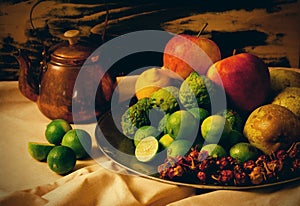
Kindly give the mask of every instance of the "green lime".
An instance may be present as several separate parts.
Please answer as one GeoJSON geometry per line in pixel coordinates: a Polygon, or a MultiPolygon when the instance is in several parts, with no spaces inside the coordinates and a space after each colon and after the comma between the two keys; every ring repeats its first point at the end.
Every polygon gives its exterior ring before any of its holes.
{"type": "Polygon", "coordinates": [[[47,139],[49,143],[53,144],[58,145],[61,143],[62,139],[66,132],[72,129],[71,125],[66,121],[62,119],[54,119],[56,120],[52,120],[47,126],[45,132],[46,139],[47,139]]]}
{"type": "Polygon", "coordinates": [[[225,117],[218,115],[211,115],[205,119],[201,125],[201,133],[205,141],[206,141],[209,143],[216,143],[223,142],[232,130],[230,125],[228,121],[227,121],[225,117]]]}
{"type": "Polygon", "coordinates": [[[91,149],[92,145],[91,135],[90,137],[89,133],[84,130],[80,129],[71,129],[73,130],[69,130],[63,137],[61,145],[69,147],[75,152],[77,160],[78,159],[83,159],[87,157],[88,157],[88,153],[91,149]]]}
{"type": "Polygon", "coordinates": [[[229,151],[231,157],[235,159],[240,163],[242,163],[249,160],[253,160],[257,158],[259,154],[260,153],[258,149],[249,143],[245,142],[240,142],[231,147],[229,151]]]}
{"type": "Polygon", "coordinates": [[[188,110],[199,122],[200,125],[204,120],[205,119],[209,116],[209,112],[206,110],[205,109],[196,107],[197,108],[192,108],[188,110]]]}
{"type": "Polygon", "coordinates": [[[185,139],[177,139],[172,142],[167,149],[167,156],[170,157],[183,156],[187,154],[190,150],[193,144],[194,143],[190,141],[185,139]]]}
{"type": "Polygon", "coordinates": [[[167,120],[166,125],[166,130],[169,135],[174,139],[178,139],[182,138],[189,139],[195,139],[197,135],[199,127],[199,123],[191,113],[185,110],[180,110],[171,114],[167,120]]]}
{"type": "Polygon", "coordinates": [[[128,138],[123,138],[125,139],[122,139],[120,143],[118,145],[118,150],[122,152],[127,154],[134,155],[135,147],[133,140],[132,140],[128,138]]]}
{"type": "Polygon", "coordinates": [[[139,128],[136,132],[134,136],[134,145],[137,146],[140,141],[146,137],[151,136],[153,136],[157,138],[160,134],[160,133],[155,127],[151,126],[143,126],[139,128]]]}
{"type": "Polygon", "coordinates": [[[164,147],[162,148],[167,148],[174,140],[169,134],[167,134],[163,135],[159,140],[159,143],[164,147]]]}
{"type": "Polygon", "coordinates": [[[207,151],[209,156],[216,158],[221,157],[223,157],[227,155],[227,153],[225,149],[221,146],[217,144],[206,144],[208,145],[204,145],[201,149],[201,151],[207,151]]]}
{"type": "Polygon", "coordinates": [[[222,143],[222,145],[227,149],[229,149],[234,145],[240,142],[244,142],[247,141],[247,140],[242,133],[236,130],[231,130],[229,134],[226,139],[227,140],[222,143]]]}
{"type": "Polygon", "coordinates": [[[55,172],[62,175],[66,174],[70,172],[74,169],[76,162],[76,155],[72,149],[68,147],[64,146],[55,146],[49,153],[47,157],[47,163],[50,169],[55,172]]]}
{"type": "Polygon", "coordinates": [[[144,162],[148,162],[152,160],[154,158],[158,151],[159,147],[159,143],[155,136],[148,136],[140,141],[135,150],[135,155],[138,161],[144,162]]]}
{"type": "Polygon", "coordinates": [[[35,159],[39,161],[45,161],[47,159],[48,153],[49,153],[51,149],[53,149],[55,145],[46,143],[28,142],[28,151],[31,156],[35,159]]]}

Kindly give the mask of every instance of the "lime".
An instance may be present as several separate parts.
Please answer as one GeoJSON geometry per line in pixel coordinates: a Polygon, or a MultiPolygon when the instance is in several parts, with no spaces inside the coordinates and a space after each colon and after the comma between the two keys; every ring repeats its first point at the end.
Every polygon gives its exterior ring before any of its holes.
{"type": "Polygon", "coordinates": [[[66,174],[70,172],[74,169],[76,162],[76,155],[72,149],[68,147],[64,146],[55,146],[49,153],[47,157],[47,162],[50,169],[55,172],[62,175],[66,174]]]}
{"type": "Polygon", "coordinates": [[[201,133],[204,139],[209,143],[216,143],[223,142],[232,130],[230,125],[228,121],[227,121],[225,117],[218,115],[211,115],[205,119],[201,125],[201,133]]]}
{"type": "Polygon", "coordinates": [[[204,145],[201,149],[201,151],[207,151],[209,156],[216,158],[221,157],[223,157],[227,155],[226,150],[221,146],[217,144],[206,144],[208,145],[204,145]]]}
{"type": "Polygon", "coordinates": [[[139,128],[136,132],[134,136],[134,145],[137,146],[140,141],[146,137],[151,136],[153,136],[157,138],[160,134],[160,133],[155,127],[147,125],[148,126],[143,126],[139,128]]]}
{"type": "Polygon", "coordinates": [[[124,138],[118,145],[118,150],[122,152],[130,155],[134,155],[135,146],[134,145],[133,140],[132,140],[128,138],[124,138]]]}
{"type": "Polygon", "coordinates": [[[192,108],[188,110],[199,122],[200,125],[204,120],[205,119],[209,116],[209,112],[205,109],[196,107],[197,108],[192,108]]]}
{"type": "Polygon", "coordinates": [[[166,130],[169,135],[174,139],[178,139],[182,138],[189,139],[195,139],[197,135],[199,127],[199,123],[194,117],[191,113],[185,110],[180,110],[171,114],[167,120],[166,125],[166,130]]]}
{"type": "Polygon", "coordinates": [[[61,145],[69,147],[75,152],[77,160],[78,159],[83,159],[87,157],[88,157],[88,153],[91,149],[92,143],[91,136],[85,130],[79,129],[71,129],[73,130],[69,130],[63,137],[61,145]]]}
{"type": "Polygon", "coordinates": [[[222,146],[223,144],[224,148],[229,149],[234,145],[240,142],[244,142],[247,141],[247,140],[242,133],[236,130],[231,130],[229,134],[226,139],[226,141],[222,142],[222,146]]]}
{"type": "Polygon", "coordinates": [[[242,163],[249,160],[253,160],[257,158],[259,154],[259,150],[255,147],[249,143],[245,142],[240,142],[231,147],[229,151],[231,157],[235,159],[240,163],[242,163]]]}
{"type": "Polygon", "coordinates": [[[47,159],[48,153],[49,153],[51,149],[53,149],[55,145],[51,144],[43,143],[32,142],[28,142],[28,151],[31,156],[35,159],[39,161],[45,161],[47,159]]]}
{"type": "Polygon", "coordinates": [[[158,151],[159,147],[159,143],[155,136],[148,136],[140,141],[135,150],[135,155],[137,159],[138,160],[142,162],[148,162],[152,160],[155,156],[158,151]]]}
{"type": "Polygon", "coordinates": [[[181,139],[177,139],[172,142],[167,149],[167,156],[170,157],[182,156],[186,155],[189,151],[193,143],[194,142],[188,141],[190,140],[181,139]]]}
{"type": "Polygon", "coordinates": [[[169,134],[167,134],[163,135],[159,140],[159,143],[164,147],[162,148],[167,148],[174,140],[169,134]]]}
{"type": "Polygon", "coordinates": [[[47,139],[49,143],[53,144],[58,145],[61,143],[62,139],[66,132],[72,129],[71,125],[66,121],[62,119],[54,119],[56,120],[52,120],[47,126],[45,132],[46,139],[47,139]]]}

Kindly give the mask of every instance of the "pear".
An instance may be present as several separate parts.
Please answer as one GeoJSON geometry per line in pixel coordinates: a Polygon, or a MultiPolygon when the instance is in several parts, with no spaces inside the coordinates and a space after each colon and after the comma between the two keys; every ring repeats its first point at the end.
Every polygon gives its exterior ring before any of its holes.
{"type": "Polygon", "coordinates": [[[270,69],[270,73],[271,91],[271,95],[276,95],[286,88],[289,87],[300,87],[300,69],[293,69],[295,70],[289,69],[279,69],[281,68],[276,69],[272,68],[274,69],[270,69]]]}
{"type": "Polygon", "coordinates": [[[274,99],[272,103],[273,104],[277,104],[285,107],[292,111],[295,115],[297,115],[300,120],[300,88],[296,87],[287,87],[278,94],[274,99]]]}
{"type": "Polygon", "coordinates": [[[248,139],[249,143],[259,149],[266,154],[270,155],[280,149],[288,149],[295,142],[300,141],[300,121],[295,114],[288,109],[282,106],[274,104],[266,104],[256,109],[251,113],[246,121],[243,132],[245,137],[248,139]]]}

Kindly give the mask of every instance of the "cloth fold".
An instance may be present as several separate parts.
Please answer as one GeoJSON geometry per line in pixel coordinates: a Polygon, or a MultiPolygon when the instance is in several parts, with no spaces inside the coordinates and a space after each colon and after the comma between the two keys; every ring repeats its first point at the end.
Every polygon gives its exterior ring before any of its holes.
{"type": "MultiPolygon", "coordinates": [[[[195,195],[195,189],[188,187],[184,187],[162,183],[145,178],[122,173],[113,172],[96,164],[78,170],[52,183],[25,190],[14,192],[4,197],[0,201],[1,205],[5,206],[16,205],[26,205],[37,206],[46,205],[50,206],[69,205],[76,205],[80,206],[87,205],[95,205],[108,206],[113,205],[132,206],[151,205],[155,206],[164,205],[195,195]]],[[[111,167],[116,167],[113,162],[111,167]]]]}
{"type": "Polygon", "coordinates": [[[219,190],[199,195],[193,196],[170,204],[167,206],[184,206],[195,205],[196,202],[198,206],[214,206],[218,205],[227,206],[241,205],[258,206],[300,206],[300,190],[299,181],[296,182],[292,182],[288,184],[271,187],[252,190],[239,191],[231,190],[219,190]]]}
{"type": "Polygon", "coordinates": [[[111,164],[111,168],[114,168],[114,171],[102,167],[97,164],[85,167],[78,170],[51,183],[24,190],[17,191],[0,198],[0,206],[22,205],[27,206],[51,206],[74,205],[79,206],[92,205],[111,206],[109,205],[136,206],[148,205],[151,206],[161,206],[165,205],[172,206],[188,206],[192,205],[207,206],[221,205],[224,206],[245,205],[270,206],[298,206],[300,202],[300,190],[299,181],[277,186],[252,190],[239,191],[235,190],[218,190],[204,191],[203,193],[196,195],[196,189],[193,188],[167,184],[141,177],[127,174],[125,170],[109,160],[106,164],[111,164]]]}

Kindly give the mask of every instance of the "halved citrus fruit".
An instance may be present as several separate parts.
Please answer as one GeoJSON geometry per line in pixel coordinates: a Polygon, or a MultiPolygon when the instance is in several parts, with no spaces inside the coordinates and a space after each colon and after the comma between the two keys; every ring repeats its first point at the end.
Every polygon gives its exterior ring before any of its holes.
{"type": "Polygon", "coordinates": [[[141,140],[137,146],[136,145],[135,153],[136,159],[142,162],[148,162],[150,161],[154,158],[158,151],[159,147],[159,143],[155,136],[150,136],[141,140]]]}

